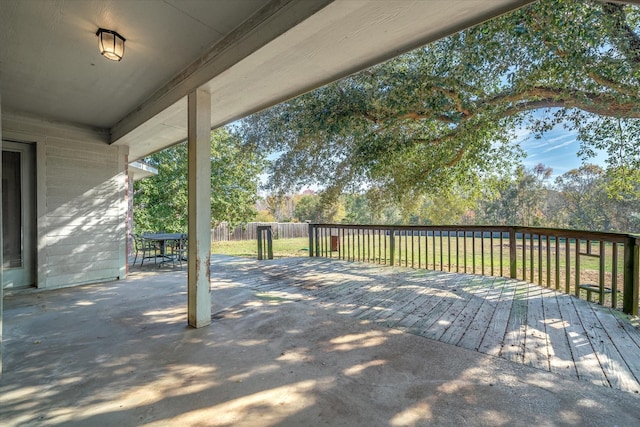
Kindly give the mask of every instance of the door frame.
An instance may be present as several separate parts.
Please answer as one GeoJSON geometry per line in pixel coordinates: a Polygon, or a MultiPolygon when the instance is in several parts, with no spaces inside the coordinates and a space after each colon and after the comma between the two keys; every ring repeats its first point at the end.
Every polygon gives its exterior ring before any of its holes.
{"type": "Polygon", "coordinates": [[[22,238],[23,252],[23,268],[9,269],[3,270],[2,288],[7,288],[5,282],[13,280],[26,274],[27,283],[22,283],[18,285],[7,285],[12,288],[21,288],[37,285],[37,236],[38,234],[36,217],[37,207],[36,189],[37,187],[36,182],[37,178],[36,173],[36,144],[34,143],[3,138],[2,143],[2,151],[11,151],[21,153],[21,176],[22,190],[21,192],[23,234],[22,238]],[[18,271],[23,269],[23,273],[18,271]]]}

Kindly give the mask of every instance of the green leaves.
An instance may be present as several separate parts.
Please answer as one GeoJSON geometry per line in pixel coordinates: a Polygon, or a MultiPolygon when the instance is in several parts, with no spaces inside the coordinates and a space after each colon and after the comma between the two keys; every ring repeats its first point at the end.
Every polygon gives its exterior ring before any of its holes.
{"type": "Polygon", "coordinates": [[[488,179],[497,179],[502,182],[496,182],[497,191],[493,193],[486,191],[481,201],[476,218],[479,223],[507,225],[542,226],[552,226],[548,213],[548,193],[547,182],[551,176],[552,170],[541,163],[528,169],[521,165],[517,167],[513,177],[509,176],[500,178],[492,177],[488,179]]]}
{"type": "Polygon", "coordinates": [[[534,132],[543,133],[560,122],[580,133],[584,156],[603,150],[609,154],[611,171],[619,171],[618,179],[611,179],[612,190],[619,186],[628,192],[638,166],[626,167],[622,160],[634,151],[632,146],[602,135],[603,130],[614,130],[602,118],[624,120],[627,126],[640,117],[640,12],[638,7],[592,1],[562,0],[541,0],[519,10],[451,36],[242,120],[240,131],[244,144],[272,157],[268,190],[286,192],[316,184],[337,196],[343,190],[363,191],[375,187],[379,197],[398,203],[417,196],[443,193],[455,185],[465,193],[474,191],[488,175],[508,175],[524,154],[509,140],[518,127],[525,126],[534,132]],[[550,114],[537,114],[546,109],[550,114]]]}
{"type": "Polygon", "coordinates": [[[640,196],[640,143],[640,119],[590,116],[584,115],[584,124],[580,129],[578,136],[581,142],[581,149],[579,153],[586,162],[595,157],[601,152],[607,152],[606,163],[609,179],[606,186],[608,197],[622,200],[631,197],[636,198],[640,196]]]}
{"type": "MultiPolygon", "coordinates": [[[[243,148],[239,138],[225,129],[217,129],[211,133],[211,204],[212,226],[222,221],[227,221],[233,225],[250,221],[257,215],[254,207],[257,197],[258,179],[264,168],[264,160],[258,152],[243,148]]],[[[137,232],[164,230],[168,232],[187,232],[187,143],[182,143],[150,156],[143,160],[158,169],[158,175],[134,183],[134,226],[137,232]]]]}

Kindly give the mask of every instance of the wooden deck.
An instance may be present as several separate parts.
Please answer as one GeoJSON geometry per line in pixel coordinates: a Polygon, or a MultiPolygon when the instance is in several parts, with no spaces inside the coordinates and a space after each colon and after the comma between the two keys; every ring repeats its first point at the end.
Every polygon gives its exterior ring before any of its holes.
{"type": "Polygon", "coordinates": [[[640,331],[630,323],[622,313],[535,285],[510,279],[388,267],[319,258],[288,258],[258,262],[248,259],[213,256],[212,261],[212,286],[221,281],[235,281],[251,287],[266,297],[300,300],[339,313],[391,328],[399,329],[425,337],[596,384],[635,393],[640,393],[640,331]]]}

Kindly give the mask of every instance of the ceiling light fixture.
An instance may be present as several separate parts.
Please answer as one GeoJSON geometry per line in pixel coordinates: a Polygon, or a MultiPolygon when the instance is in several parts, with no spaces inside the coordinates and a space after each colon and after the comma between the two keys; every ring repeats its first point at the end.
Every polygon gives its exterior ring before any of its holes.
{"type": "Polygon", "coordinates": [[[99,28],[96,34],[99,40],[99,49],[101,54],[108,59],[115,61],[120,61],[124,54],[124,47],[125,39],[115,31],[99,28]]]}

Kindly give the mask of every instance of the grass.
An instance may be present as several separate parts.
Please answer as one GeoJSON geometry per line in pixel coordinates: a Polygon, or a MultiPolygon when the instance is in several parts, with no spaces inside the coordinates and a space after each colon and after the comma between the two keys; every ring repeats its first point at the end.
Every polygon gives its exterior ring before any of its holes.
{"type": "MultiPolygon", "coordinates": [[[[232,241],[214,242],[211,246],[212,254],[217,254],[252,257],[257,257],[257,240],[247,240],[245,241],[232,241]]],[[[274,257],[291,257],[308,256],[308,238],[293,238],[291,239],[277,239],[273,240],[273,247],[274,257]]]]}
{"type": "MultiPolygon", "coordinates": [[[[492,240],[480,237],[460,239],[460,248],[454,239],[426,237],[395,238],[395,265],[446,271],[474,273],[484,275],[502,275],[508,277],[510,273],[508,239],[504,239],[501,256],[499,239],[492,240]],[[501,274],[500,269],[501,260],[503,266],[501,274]],[[492,259],[494,268],[491,269],[492,259]]],[[[558,262],[556,266],[555,243],[550,242],[550,265],[546,262],[546,242],[542,241],[542,259],[538,258],[538,241],[534,242],[534,261],[532,266],[530,257],[531,241],[517,240],[517,278],[562,290],[566,288],[566,261],[564,244],[560,246],[558,262]],[[523,266],[522,251],[523,242],[526,246],[526,259],[523,266]],[[557,282],[555,273],[556,269],[560,270],[557,282]]],[[[345,238],[341,235],[340,252],[331,252],[328,239],[321,239],[319,250],[321,256],[385,264],[389,265],[390,261],[389,256],[390,238],[386,236],[370,239],[365,236],[360,238],[345,238]]],[[[309,256],[309,238],[273,239],[274,258],[309,256]]],[[[211,245],[212,253],[257,258],[257,242],[254,240],[217,242],[211,245]]],[[[581,257],[581,283],[598,283],[599,260],[591,257],[581,257]]],[[[611,287],[611,245],[606,244],[605,284],[611,287]]],[[[570,247],[571,293],[575,291],[575,247],[570,247]]],[[[622,266],[624,258],[623,250],[619,249],[618,262],[618,290],[622,291],[622,266]]],[[[605,305],[611,306],[611,295],[607,293],[605,305]]],[[[616,305],[623,303],[621,294],[616,305]]],[[[582,297],[586,297],[586,291],[580,290],[582,297]]]]}
{"type": "MultiPolygon", "coordinates": [[[[470,239],[466,240],[466,254],[455,243],[455,238],[451,242],[451,248],[446,237],[441,243],[437,237],[434,251],[434,238],[396,238],[395,265],[423,267],[427,263],[430,268],[437,269],[443,267],[448,270],[450,264],[453,271],[458,264],[461,271],[467,265],[467,271],[471,272],[475,269],[479,273],[484,263],[484,269],[490,269],[492,258],[495,270],[499,270],[500,261],[502,261],[504,274],[509,274],[509,247],[503,247],[503,253],[500,257],[499,240],[494,238],[493,247],[487,237],[483,247],[481,238],[475,238],[475,255],[470,239]]],[[[372,257],[384,264],[389,264],[389,236],[383,244],[377,241],[368,242],[363,238],[358,244],[351,240],[342,242],[341,253],[326,251],[328,243],[320,248],[320,252],[326,256],[373,261],[372,257]]],[[[211,245],[212,254],[221,254],[237,256],[257,257],[257,242],[253,240],[216,242],[211,245]]],[[[308,238],[294,238],[290,239],[273,239],[274,258],[308,256],[308,238]]],[[[591,258],[582,258],[581,263],[582,271],[599,270],[598,260],[591,258]]],[[[522,276],[522,241],[518,240],[517,264],[518,276],[522,276]]],[[[529,242],[527,242],[526,270],[529,276],[531,267],[529,242]]],[[[559,258],[561,270],[565,268],[564,248],[561,249],[562,254],[559,258]]],[[[611,257],[609,253],[605,271],[611,271],[611,257]]],[[[534,251],[534,264],[538,264],[536,243],[534,251]]],[[[575,251],[572,251],[571,263],[575,263],[575,251]]],[[[552,263],[555,259],[555,251],[552,247],[553,256],[552,263]]],[[[624,259],[620,252],[619,263],[624,259]]],[[[610,244],[606,248],[610,252],[610,244]]],[[[618,265],[620,273],[622,265],[618,265]]],[[[508,244],[508,240],[502,242],[508,244]]]]}
{"type": "MultiPolygon", "coordinates": [[[[510,276],[510,263],[509,240],[494,238],[470,237],[457,239],[437,236],[406,237],[395,236],[395,244],[394,265],[493,276],[510,276]]],[[[575,293],[576,246],[572,243],[569,248],[570,254],[569,265],[565,264],[567,248],[564,243],[560,244],[557,259],[556,254],[555,241],[550,241],[548,249],[546,240],[516,239],[516,270],[517,278],[564,291],[567,289],[566,276],[568,267],[570,276],[569,293],[575,293]],[[523,243],[526,250],[526,256],[523,260],[523,243]]],[[[327,235],[321,237],[318,249],[322,256],[377,263],[390,265],[390,236],[372,234],[370,235],[340,235],[340,252],[330,251],[327,235]]],[[[580,256],[580,283],[599,283],[599,258],[580,256]]],[[[605,249],[604,282],[606,286],[612,286],[612,246],[607,242],[605,249]]],[[[624,251],[619,245],[618,249],[617,272],[618,291],[622,291],[624,251]]],[[[605,305],[611,306],[611,294],[606,294],[605,305]]],[[[616,306],[622,304],[622,295],[617,299],[616,306]]],[[[599,254],[599,247],[595,246],[592,253],[599,254]]],[[[580,250],[584,253],[586,246],[582,243],[580,250]]],[[[586,297],[586,291],[580,290],[582,297],[586,297]]]]}
{"type": "MultiPolygon", "coordinates": [[[[494,268],[498,270],[501,260],[505,271],[509,272],[509,239],[503,239],[502,255],[500,251],[500,242],[498,238],[491,239],[478,237],[474,238],[459,239],[460,247],[456,242],[455,236],[450,239],[435,237],[400,237],[395,236],[395,264],[406,266],[421,266],[427,264],[432,268],[438,269],[442,266],[467,266],[469,270],[475,266],[479,270],[484,263],[485,268],[489,268],[493,259],[494,268]]],[[[361,241],[354,242],[354,238],[346,239],[342,242],[342,250],[341,257],[367,260],[374,258],[388,264],[390,260],[390,238],[387,236],[380,239],[376,236],[370,239],[364,235],[361,241]]],[[[516,262],[517,270],[522,271],[524,265],[528,271],[531,266],[531,248],[529,239],[525,242],[527,259],[523,260],[522,253],[523,241],[519,238],[516,242],[517,249],[516,262]]],[[[599,260],[592,257],[581,257],[581,270],[599,270],[599,260]]],[[[612,271],[611,244],[606,244],[605,271],[612,271]]],[[[563,243],[559,248],[560,256],[558,266],[563,270],[566,266],[565,247],[563,243]]],[[[539,244],[536,240],[533,247],[534,264],[538,266],[539,244]]],[[[618,253],[618,271],[622,271],[623,249],[619,246],[618,253]]],[[[542,262],[546,265],[546,242],[542,241],[541,251],[543,258],[542,262]]],[[[552,241],[550,247],[551,262],[555,265],[555,247],[552,241]]],[[[575,265],[575,248],[572,244],[570,260],[571,268],[575,265]]],[[[328,252],[328,243],[321,243],[320,252],[324,254],[328,252]]],[[[580,250],[585,251],[584,244],[580,250]]],[[[333,256],[339,255],[335,251],[333,256]]]]}

